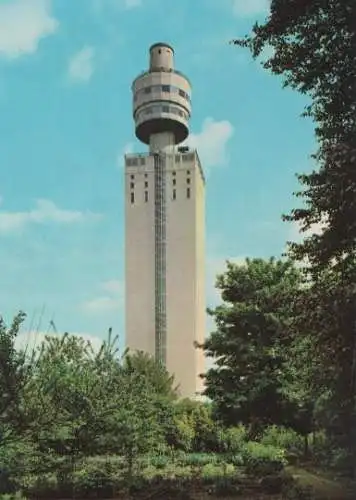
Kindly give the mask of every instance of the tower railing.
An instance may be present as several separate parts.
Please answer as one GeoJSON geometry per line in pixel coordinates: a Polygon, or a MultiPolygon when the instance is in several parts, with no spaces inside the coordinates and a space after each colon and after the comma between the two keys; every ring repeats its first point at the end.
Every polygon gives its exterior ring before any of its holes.
{"type": "MultiPolygon", "coordinates": [[[[178,154],[182,156],[189,155],[187,154],[195,153],[196,160],[203,180],[205,183],[205,177],[203,169],[200,160],[199,156],[196,149],[189,149],[187,152],[183,153],[176,151],[171,155],[174,156],[178,154]]],[[[153,155],[154,154],[150,152],[146,152],[144,153],[131,153],[125,154],[125,158],[129,158],[127,159],[133,158],[148,157],[153,155]]]]}
{"type": "Polygon", "coordinates": [[[188,77],[182,72],[178,70],[171,68],[158,68],[154,70],[145,70],[140,73],[134,80],[132,85],[133,87],[136,81],[136,80],[152,73],[158,73],[156,72],[163,73],[174,73],[183,77],[187,80],[190,85],[190,81],[188,77]]]}

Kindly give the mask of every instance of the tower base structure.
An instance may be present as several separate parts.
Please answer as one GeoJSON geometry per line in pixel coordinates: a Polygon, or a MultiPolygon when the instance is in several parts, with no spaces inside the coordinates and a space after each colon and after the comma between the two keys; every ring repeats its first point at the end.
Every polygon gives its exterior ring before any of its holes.
{"type": "Polygon", "coordinates": [[[149,153],[130,155],[125,156],[126,269],[126,344],[129,349],[145,351],[164,364],[169,372],[174,375],[181,397],[195,397],[203,391],[203,381],[200,376],[205,371],[203,351],[195,347],[195,343],[203,343],[205,336],[205,283],[204,279],[205,265],[204,259],[205,251],[205,180],[197,152],[186,148],[174,149],[168,136],[163,133],[151,137],[149,153]]]}

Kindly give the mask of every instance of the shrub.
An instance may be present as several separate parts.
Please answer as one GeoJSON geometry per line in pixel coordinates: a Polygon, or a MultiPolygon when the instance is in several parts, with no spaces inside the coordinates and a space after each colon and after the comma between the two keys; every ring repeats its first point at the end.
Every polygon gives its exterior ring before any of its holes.
{"type": "Polygon", "coordinates": [[[73,474],[73,490],[78,494],[85,496],[89,495],[94,491],[98,497],[109,497],[122,478],[116,474],[117,472],[113,462],[97,459],[93,460],[87,461],[75,470],[73,474]]]}
{"type": "Polygon", "coordinates": [[[177,463],[178,463],[184,466],[197,467],[202,467],[208,464],[216,464],[218,461],[218,456],[214,454],[193,453],[191,454],[181,455],[178,459],[177,463]]]}
{"type": "Polygon", "coordinates": [[[57,478],[55,473],[42,473],[38,474],[28,474],[22,477],[23,488],[28,494],[31,497],[35,496],[37,498],[48,498],[53,496],[58,490],[58,483],[57,478]]]}
{"type": "Polygon", "coordinates": [[[155,455],[157,456],[152,456],[149,461],[150,465],[160,470],[166,468],[170,461],[170,459],[168,456],[164,455],[155,455]]]}
{"type": "Polygon", "coordinates": [[[242,455],[247,474],[259,475],[258,474],[264,475],[279,473],[287,463],[284,450],[270,445],[269,446],[256,442],[251,441],[245,444],[242,450],[242,455]]]}
{"type": "Polygon", "coordinates": [[[175,447],[186,452],[192,451],[192,446],[195,434],[193,424],[190,417],[186,414],[182,414],[174,419],[175,425],[175,434],[174,438],[175,443],[175,447]]]}
{"type": "Polygon", "coordinates": [[[313,458],[318,464],[328,468],[334,469],[336,472],[347,476],[352,474],[352,458],[349,451],[334,445],[336,444],[330,439],[329,440],[323,431],[319,431],[315,436],[311,445],[312,454],[313,458]]]}
{"type": "Polygon", "coordinates": [[[207,464],[203,466],[202,473],[202,479],[207,483],[213,483],[220,470],[216,465],[211,464],[207,464]]]}
{"type": "Polygon", "coordinates": [[[293,430],[284,427],[270,426],[264,432],[260,441],[263,445],[269,445],[286,450],[287,452],[292,454],[296,454],[300,457],[304,452],[304,438],[293,430]]]}
{"type": "Polygon", "coordinates": [[[222,453],[239,453],[243,446],[247,442],[248,438],[247,431],[243,424],[238,426],[222,430],[223,429],[219,430],[218,435],[218,441],[219,451],[222,453]]]}
{"type": "Polygon", "coordinates": [[[0,494],[0,500],[26,500],[26,497],[23,496],[21,492],[17,492],[13,494],[0,494]]]}
{"type": "Polygon", "coordinates": [[[244,459],[242,454],[241,453],[239,454],[235,454],[229,455],[227,459],[228,463],[229,463],[235,466],[240,467],[244,465],[244,459]]]}

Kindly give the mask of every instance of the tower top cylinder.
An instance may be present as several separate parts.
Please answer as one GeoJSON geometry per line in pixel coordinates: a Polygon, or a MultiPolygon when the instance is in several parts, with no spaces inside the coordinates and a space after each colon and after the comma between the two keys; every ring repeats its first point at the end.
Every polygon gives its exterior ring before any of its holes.
{"type": "Polygon", "coordinates": [[[132,86],[133,98],[133,115],[135,123],[136,135],[139,140],[148,145],[160,148],[173,144],[179,144],[187,138],[189,131],[189,121],[191,113],[191,87],[189,81],[181,72],[174,69],[174,49],[166,43],[156,43],[150,47],[149,52],[150,65],[149,70],[144,72],[135,79],[132,86]]]}
{"type": "Polygon", "coordinates": [[[174,69],[174,52],[173,48],[169,45],[165,43],[156,43],[150,47],[150,59],[149,68],[151,72],[158,71],[170,71],[174,69]]]}

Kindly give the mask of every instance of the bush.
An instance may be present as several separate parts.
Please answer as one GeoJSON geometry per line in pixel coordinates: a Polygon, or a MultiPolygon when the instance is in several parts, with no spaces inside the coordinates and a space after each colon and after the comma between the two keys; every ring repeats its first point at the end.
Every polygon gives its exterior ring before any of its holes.
{"type": "Polygon", "coordinates": [[[23,496],[21,492],[17,492],[13,494],[0,494],[0,500],[26,500],[26,497],[23,496]]]}
{"type": "Polygon", "coordinates": [[[51,497],[59,490],[58,485],[56,474],[52,473],[48,473],[44,474],[29,474],[25,475],[22,479],[23,487],[30,497],[34,496],[37,498],[46,498],[51,497]]]}
{"type": "Polygon", "coordinates": [[[213,483],[217,476],[221,470],[220,468],[215,465],[211,464],[205,464],[202,470],[202,479],[207,483],[213,483]]]}
{"type": "Polygon", "coordinates": [[[122,480],[122,476],[118,476],[117,469],[112,461],[108,460],[93,459],[85,462],[73,472],[73,489],[75,493],[85,496],[90,496],[94,491],[96,496],[101,497],[110,497],[115,489],[122,480]]]}
{"type": "Polygon", "coordinates": [[[218,431],[218,441],[219,451],[222,453],[239,453],[245,443],[247,442],[248,438],[247,429],[242,425],[218,431]]]}
{"type": "Polygon", "coordinates": [[[239,454],[233,454],[228,456],[226,460],[227,460],[227,462],[235,466],[240,467],[244,465],[244,459],[242,454],[241,453],[239,454]]]}
{"type": "Polygon", "coordinates": [[[293,430],[284,427],[270,426],[264,432],[260,441],[263,444],[272,446],[286,450],[288,453],[295,454],[299,456],[303,455],[304,451],[304,438],[293,430]]]}
{"type": "Polygon", "coordinates": [[[166,468],[167,466],[170,462],[170,457],[169,457],[165,455],[158,455],[150,457],[150,458],[149,462],[151,466],[155,468],[160,470],[166,468]]]}
{"type": "Polygon", "coordinates": [[[256,442],[251,441],[245,444],[242,450],[242,455],[247,474],[259,475],[259,474],[263,475],[274,474],[281,471],[287,463],[284,450],[270,445],[269,446],[256,442]]]}
{"type": "Polygon", "coordinates": [[[218,455],[213,454],[195,453],[191,453],[193,454],[180,455],[177,461],[180,465],[184,466],[197,467],[202,467],[209,464],[214,464],[218,463],[219,459],[218,455]]]}
{"type": "Polygon", "coordinates": [[[320,431],[316,435],[311,445],[312,455],[316,463],[325,467],[333,469],[337,473],[348,476],[352,473],[352,458],[349,451],[339,447],[335,446],[335,444],[332,440],[328,439],[324,432],[320,431]]]}

